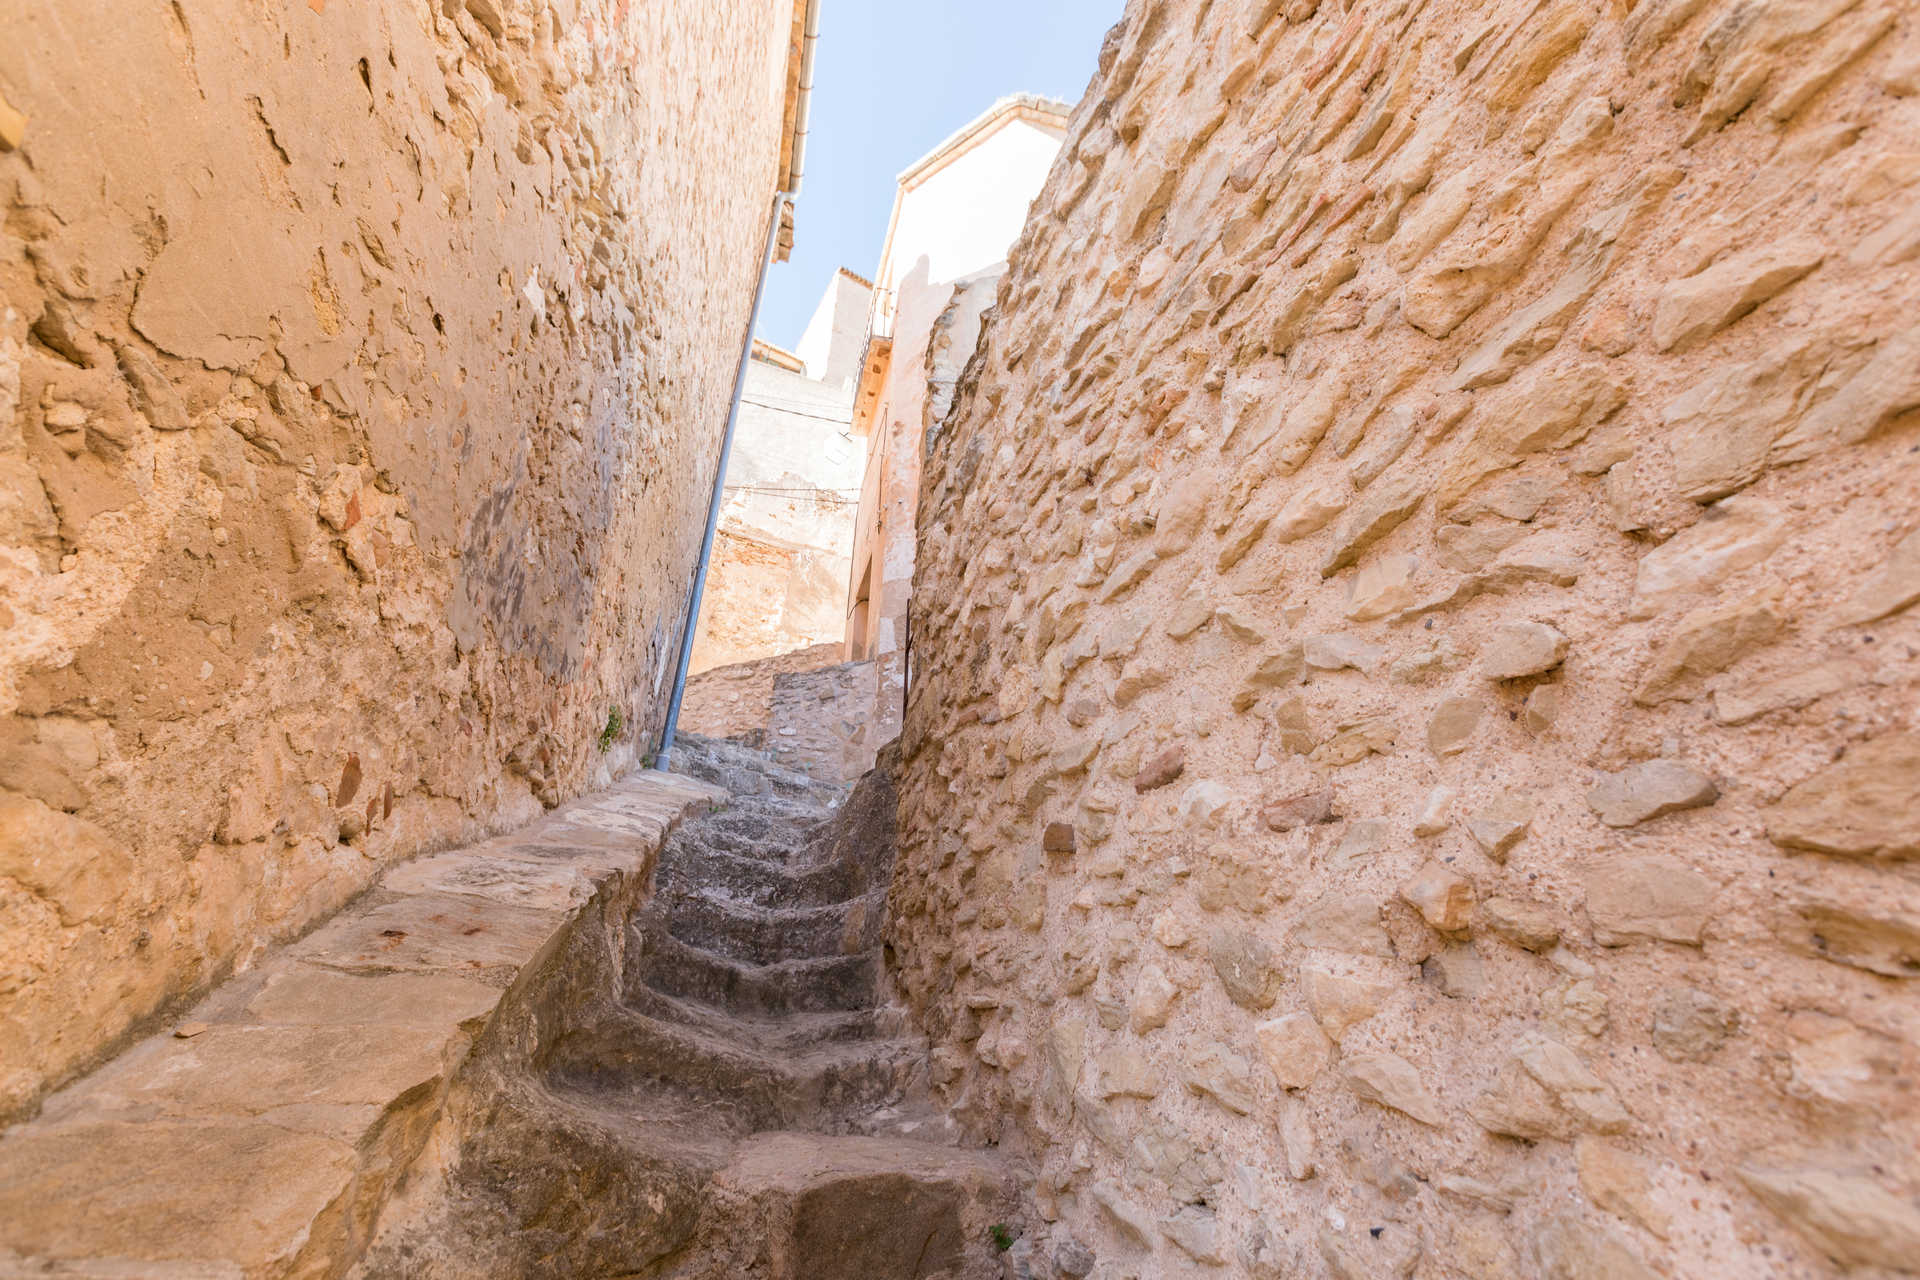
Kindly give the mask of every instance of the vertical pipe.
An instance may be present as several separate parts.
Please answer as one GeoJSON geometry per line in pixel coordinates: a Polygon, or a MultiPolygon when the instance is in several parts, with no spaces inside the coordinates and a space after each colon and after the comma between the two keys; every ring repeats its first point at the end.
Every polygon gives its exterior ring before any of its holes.
{"type": "Polygon", "coordinates": [[[682,632],[674,682],[661,745],[654,767],[669,768],[699,614],[724,492],[724,483],[736,428],[765,282],[776,248],[787,194],[777,192],[771,211],[762,260],[736,374],[731,403],[709,505],[705,530],[682,632]]]}

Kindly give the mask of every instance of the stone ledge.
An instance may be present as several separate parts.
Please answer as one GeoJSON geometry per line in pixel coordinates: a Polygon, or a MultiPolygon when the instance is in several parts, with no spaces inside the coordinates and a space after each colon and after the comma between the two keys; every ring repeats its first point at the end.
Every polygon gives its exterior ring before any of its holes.
{"type": "Polygon", "coordinates": [[[0,1135],[0,1276],[166,1276],[173,1280],[338,1275],[363,1249],[383,1205],[439,1120],[453,1076],[523,970],[558,947],[615,880],[644,883],[669,832],[689,811],[725,799],[726,791],[677,775],[647,772],[555,811],[530,827],[467,849],[425,857],[390,869],[369,893],[307,937],[221,986],[172,1031],[142,1041],[92,1075],[51,1096],[38,1118],[0,1135]]]}

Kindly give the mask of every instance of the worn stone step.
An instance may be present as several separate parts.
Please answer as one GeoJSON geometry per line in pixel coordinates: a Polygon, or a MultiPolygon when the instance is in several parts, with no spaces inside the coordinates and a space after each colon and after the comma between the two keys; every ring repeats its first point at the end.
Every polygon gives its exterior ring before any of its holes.
{"type": "Polygon", "coordinates": [[[758,849],[785,851],[804,845],[810,832],[826,815],[822,812],[793,813],[757,805],[730,808],[717,812],[700,825],[700,835],[718,841],[727,841],[758,849]]]}
{"type": "Polygon", "coordinates": [[[827,905],[855,898],[863,892],[865,876],[861,868],[843,861],[795,868],[742,857],[715,849],[706,849],[699,858],[677,857],[663,860],[655,877],[660,891],[707,891],[756,906],[791,908],[827,905]]]}
{"type": "Polygon", "coordinates": [[[740,1036],[741,1040],[767,1053],[790,1054],[807,1050],[821,1044],[872,1039],[904,1038],[909,1035],[910,1021],[905,1011],[893,1006],[769,1015],[732,1013],[699,1001],[677,998],[641,984],[634,984],[625,996],[623,1004],[634,1012],[665,1022],[684,1024],[715,1034],[740,1036]]]}
{"type": "Polygon", "coordinates": [[[777,834],[759,837],[751,837],[737,832],[703,826],[698,829],[680,836],[663,857],[663,861],[681,858],[699,858],[715,850],[749,860],[784,866],[796,861],[798,836],[777,834]]]}
{"type": "Polygon", "coordinates": [[[733,1159],[738,1134],[718,1108],[660,1094],[645,1108],[610,1106],[601,1092],[555,1087],[538,1076],[516,1075],[486,1100],[484,1119],[465,1134],[458,1163],[447,1170],[445,1189],[398,1229],[384,1232],[351,1276],[353,1280],[470,1280],[474,1277],[578,1277],[655,1274],[693,1240],[707,1208],[711,1179],[733,1159]]]}
{"type": "Polygon", "coordinates": [[[677,735],[670,766],[673,770],[722,786],[737,796],[759,796],[800,799],[813,804],[831,805],[845,794],[845,787],[824,782],[775,762],[771,753],[724,740],[682,733],[677,735]]]}
{"type": "Polygon", "coordinates": [[[876,1005],[881,961],[877,950],[851,955],[759,965],[744,964],[691,946],[668,935],[644,934],[641,946],[629,956],[628,979],[668,995],[697,1000],[735,1012],[772,1014],[862,1009],[876,1005]]]}
{"type": "Polygon", "coordinates": [[[740,1143],[733,1161],[712,1179],[696,1236],[668,1274],[679,1280],[709,1280],[745,1276],[787,1280],[996,1280],[1005,1274],[990,1227],[1017,1217],[1014,1185],[1004,1165],[990,1154],[901,1139],[770,1132],[740,1143]]]}
{"type": "Polygon", "coordinates": [[[786,908],[761,908],[705,893],[677,894],[661,905],[670,935],[690,945],[746,963],[762,964],[843,954],[850,925],[855,931],[855,945],[866,912],[883,908],[884,904],[865,898],[814,907],[786,908]]]}
{"type": "Polygon", "coordinates": [[[721,1035],[688,1025],[665,1022],[628,1011],[567,1035],[553,1049],[547,1063],[548,1079],[563,1087],[623,1093],[645,1108],[641,1099],[663,1092],[699,1104],[715,1103],[737,1133],[800,1127],[828,1132],[843,1129],[858,1115],[905,1101],[924,1071],[924,1046],[916,1041],[861,1040],[820,1045],[799,1053],[768,1053],[751,1046],[742,1037],[721,1035]]]}

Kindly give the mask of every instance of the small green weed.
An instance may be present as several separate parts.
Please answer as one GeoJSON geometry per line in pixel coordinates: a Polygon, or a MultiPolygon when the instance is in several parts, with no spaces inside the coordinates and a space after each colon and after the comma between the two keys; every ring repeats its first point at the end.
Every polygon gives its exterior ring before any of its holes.
{"type": "Polygon", "coordinates": [[[598,748],[603,753],[610,749],[624,729],[623,719],[617,707],[609,709],[607,721],[598,738],[598,748]]]}
{"type": "Polygon", "coordinates": [[[1012,1247],[1015,1237],[1011,1229],[1005,1223],[995,1223],[989,1229],[989,1235],[997,1251],[1006,1252],[1012,1247]]]}

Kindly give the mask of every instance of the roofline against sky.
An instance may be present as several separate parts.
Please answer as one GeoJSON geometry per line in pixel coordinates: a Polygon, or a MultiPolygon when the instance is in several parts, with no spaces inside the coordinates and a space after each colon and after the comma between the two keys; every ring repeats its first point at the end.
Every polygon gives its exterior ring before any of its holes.
{"type": "Polygon", "coordinates": [[[1029,93],[1014,93],[1000,99],[898,175],[897,184],[903,190],[917,186],[1006,122],[1021,119],[1064,132],[1073,109],[1073,105],[1057,99],[1029,93]]]}

